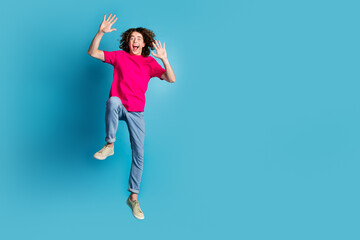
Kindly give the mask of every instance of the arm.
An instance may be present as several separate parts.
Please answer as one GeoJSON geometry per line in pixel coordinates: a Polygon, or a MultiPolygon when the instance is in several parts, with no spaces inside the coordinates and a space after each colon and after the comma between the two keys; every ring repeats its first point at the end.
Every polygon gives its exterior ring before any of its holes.
{"type": "Polygon", "coordinates": [[[88,54],[93,57],[103,61],[105,60],[104,53],[104,52],[98,49],[100,42],[104,34],[104,33],[109,32],[116,31],[116,29],[115,28],[111,29],[111,26],[116,22],[117,18],[114,20],[115,14],[110,20],[111,15],[111,13],[106,21],[106,15],[104,15],[104,17],[103,21],[100,26],[98,32],[93,39],[88,51],[88,54]]]}
{"type": "Polygon", "coordinates": [[[167,56],[165,46],[165,41],[162,48],[161,43],[159,40],[159,44],[156,40],[153,44],[157,52],[155,55],[152,51],[152,53],[154,56],[161,59],[165,67],[166,72],[160,77],[171,83],[174,83],[176,80],[174,72],[167,58],[167,56]]]}
{"type": "Polygon", "coordinates": [[[88,53],[89,55],[102,61],[105,61],[104,52],[102,50],[98,50],[99,45],[102,37],[104,34],[104,33],[99,31],[95,36],[89,48],[88,53]]]}
{"type": "Polygon", "coordinates": [[[163,74],[162,74],[161,78],[171,83],[174,83],[176,80],[174,72],[167,58],[166,59],[162,59],[162,61],[165,67],[166,72],[163,74]]]}

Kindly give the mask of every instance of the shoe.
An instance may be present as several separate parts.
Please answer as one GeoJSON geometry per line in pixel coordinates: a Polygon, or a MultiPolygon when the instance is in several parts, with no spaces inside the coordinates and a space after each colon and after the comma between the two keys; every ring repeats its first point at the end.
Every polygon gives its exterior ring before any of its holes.
{"type": "Polygon", "coordinates": [[[132,201],[130,200],[130,196],[127,200],[127,204],[132,210],[134,217],[141,220],[144,219],[144,215],[139,205],[139,204],[138,200],[132,201]]]}
{"type": "Polygon", "coordinates": [[[107,145],[105,145],[101,150],[95,153],[93,157],[96,159],[100,160],[104,160],[105,159],[109,156],[114,155],[114,147],[110,147],[107,145]]]}

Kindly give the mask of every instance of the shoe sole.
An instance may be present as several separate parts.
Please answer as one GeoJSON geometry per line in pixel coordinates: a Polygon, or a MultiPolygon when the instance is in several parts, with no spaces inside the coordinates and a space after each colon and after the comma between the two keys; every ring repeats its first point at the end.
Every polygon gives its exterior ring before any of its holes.
{"type": "Polygon", "coordinates": [[[93,157],[98,160],[104,160],[108,157],[114,155],[114,153],[111,154],[103,158],[96,157],[95,154],[93,157]]]}
{"type": "MultiPolygon", "coordinates": [[[[131,204],[130,204],[128,199],[127,198],[126,203],[130,208],[132,211],[132,207],[131,204]]],[[[143,220],[144,218],[145,217],[142,218],[138,217],[133,214],[134,217],[140,220],[143,220]]]]}

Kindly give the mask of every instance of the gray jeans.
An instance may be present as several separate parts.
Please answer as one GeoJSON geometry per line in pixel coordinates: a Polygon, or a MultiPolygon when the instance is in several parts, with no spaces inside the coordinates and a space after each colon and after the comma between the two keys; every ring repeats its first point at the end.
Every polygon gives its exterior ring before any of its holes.
{"type": "Polygon", "coordinates": [[[105,121],[106,123],[106,136],[105,141],[109,143],[115,142],[116,138],[116,133],[118,126],[119,120],[122,120],[126,122],[128,127],[129,133],[132,152],[132,162],[129,180],[129,184],[128,191],[135,193],[139,193],[139,189],[140,185],[143,168],[143,162],[144,152],[143,147],[144,145],[145,131],[144,112],[130,112],[126,110],[121,101],[118,97],[111,97],[107,100],[106,105],[105,121]]]}

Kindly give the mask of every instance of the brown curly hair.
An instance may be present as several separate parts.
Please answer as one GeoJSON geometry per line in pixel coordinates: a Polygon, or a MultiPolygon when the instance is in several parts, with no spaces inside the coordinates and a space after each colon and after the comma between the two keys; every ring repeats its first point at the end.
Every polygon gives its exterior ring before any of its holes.
{"type": "Polygon", "coordinates": [[[149,56],[150,54],[150,49],[153,50],[155,49],[152,44],[152,43],[156,41],[154,40],[155,36],[154,32],[148,29],[141,27],[137,27],[139,28],[131,28],[127,30],[121,35],[122,39],[120,40],[120,44],[119,48],[129,53],[130,53],[129,42],[130,37],[133,32],[138,32],[142,34],[145,45],[146,46],[142,48],[142,52],[141,55],[145,57],[149,56]]]}

